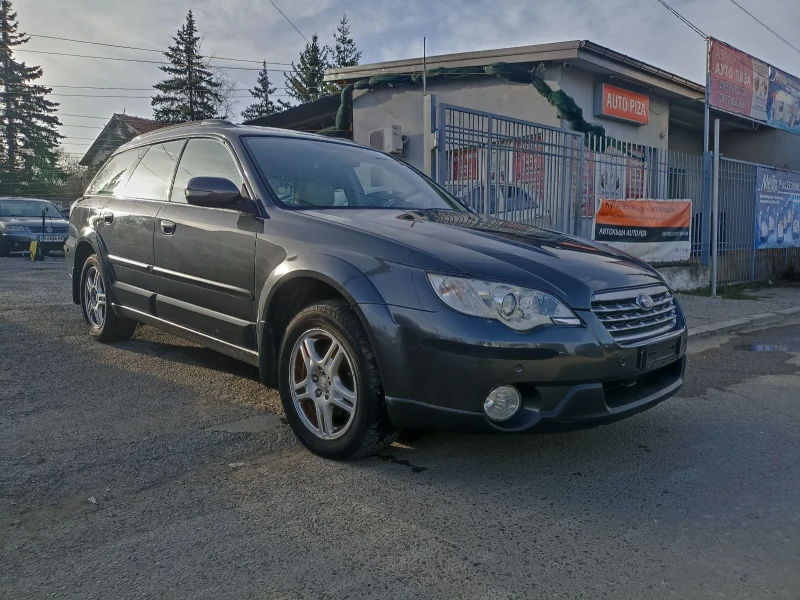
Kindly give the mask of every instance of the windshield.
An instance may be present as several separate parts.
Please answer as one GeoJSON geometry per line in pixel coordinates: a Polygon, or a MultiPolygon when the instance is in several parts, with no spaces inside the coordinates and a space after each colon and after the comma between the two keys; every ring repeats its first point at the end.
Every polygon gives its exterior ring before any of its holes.
{"type": "Polygon", "coordinates": [[[35,217],[41,217],[43,210],[47,209],[47,217],[63,218],[62,214],[54,205],[49,202],[41,200],[5,199],[0,198],[0,217],[20,217],[24,218],[35,217]]]}
{"type": "Polygon", "coordinates": [[[263,176],[282,204],[287,208],[298,209],[326,208],[331,209],[361,208],[419,210],[431,209],[465,211],[464,206],[442,189],[413,169],[387,155],[358,146],[305,139],[261,136],[245,138],[246,144],[263,176]]]}

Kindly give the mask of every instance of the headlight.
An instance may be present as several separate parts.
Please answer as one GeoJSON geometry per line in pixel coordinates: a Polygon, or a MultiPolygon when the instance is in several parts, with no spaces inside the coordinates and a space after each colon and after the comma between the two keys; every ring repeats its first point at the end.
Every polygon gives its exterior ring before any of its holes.
{"type": "Polygon", "coordinates": [[[6,225],[3,229],[7,232],[23,232],[27,229],[23,226],[15,225],[6,225]]]}
{"type": "Polygon", "coordinates": [[[469,315],[499,320],[511,328],[520,331],[528,330],[538,325],[580,325],[580,320],[560,300],[545,292],[503,283],[491,282],[432,274],[428,274],[428,278],[435,292],[444,303],[456,311],[469,315]]]}

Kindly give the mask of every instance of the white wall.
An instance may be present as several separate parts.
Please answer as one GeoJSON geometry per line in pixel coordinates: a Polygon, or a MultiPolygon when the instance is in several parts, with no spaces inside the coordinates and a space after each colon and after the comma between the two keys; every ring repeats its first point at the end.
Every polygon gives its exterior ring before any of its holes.
{"type": "Polygon", "coordinates": [[[734,159],[763,164],[800,171],[800,135],[794,134],[765,126],[761,126],[757,131],[738,130],[734,131],[723,131],[720,135],[720,149],[723,156],[734,159]]]}
{"type": "MultiPolygon", "coordinates": [[[[555,108],[530,85],[510,83],[498,77],[486,75],[461,79],[431,79],[428,83],[428,92],[435,95],[438,103],[444,103],[492,113],[558,128],[563,126],[555,108]]],[[[423,168],[425,146],[423,134],[423,98],[421,85],[391,87],[381,86],[377,90],[356,92],[354,96],[354,140],[368,146],[370,131],[393,124],[401,126],[403,135],[408,136],[405,159],[416,167],[423,168]]],[[[666,98],[650,93],[650,116],[648,125],[638,126],[593,116],[593,97],[596,74],[574,68],[566,69],[555,67],[543,72],[544,80],[556,82],[564,91],[572,96],[583,110],[587,121],[602,124],[609,135],[621,140],[666,149],[668,145],[668,127],[669,107],[666,98]]]]}
{"type": "Polygon", "coordinates": [[[696,156],[703,156],[703,137],[702,128],[698,130],[691,130],[670,124],[668,138],[668,144],[669,150],[696,156]]]}
{"type": "MultiPolygon", "coordinates": [[[[427,87],[428,93],[435,94],[438,103],[445,103],[498,114],[560,128],[561,123],[554,108],[529,85],[511,84],[497,77],[485,75],[479,78],[430,80],[427,87]]],[[[424,139],[423,134],[423,115],[424,105],[421,85],[390,88],[382,86],[375,90],[356,92],[354,96],[354,141],[365,145],[369,145],[369,132],[389,125],[400,125],[404,136],[408,137],[405,159],[418,168],[423,168],[424,139]]]]}
{"type": "MultiPolygon", "coordinates": [[[[560,85],[564,92],[570,95],[583,110],[585,120],[602,125],[606,131],[606,135],[622,141],[664,149],[668,148],[669,105],[667,99],[652,92],[647,93],[650,99],[650,111],[647,125],[640,126],[607,118],[594,116],[594,86],[598,80],[595,74],[573,68],[561,70],[560,85]]],[[[624,84],[610,81],[615,85],[624,89],[631,89],[637,91],[624,84]]]]}

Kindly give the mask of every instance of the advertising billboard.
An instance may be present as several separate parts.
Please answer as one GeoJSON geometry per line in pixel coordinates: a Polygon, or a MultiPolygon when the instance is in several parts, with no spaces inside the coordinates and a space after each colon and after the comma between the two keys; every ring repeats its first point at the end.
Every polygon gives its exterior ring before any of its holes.
{"type": "Polygon", "coordinates": [[[755,249],[765,249],[795,247],[800,247],[800,173],[779,170],[766,167],[758,167],[756,179],[755,240],[755,249]]]}
{"type": "Polygon", "coordinates": [[[773,127],[800,134],[800,79],[782,71],[750,55],[718,40],[712,38],[709,48],[708,64],[709,68],[708,103],[710,107],[760,122],[773,127]]]}
{"type": "Polygon", "coordinates": [[[691,253],[691,229],[692,205],[690,200],[617,200],[602,198],[594,220],[593,239],[629,253],[648,262],[675,262],[689,260],[691,253]]]}

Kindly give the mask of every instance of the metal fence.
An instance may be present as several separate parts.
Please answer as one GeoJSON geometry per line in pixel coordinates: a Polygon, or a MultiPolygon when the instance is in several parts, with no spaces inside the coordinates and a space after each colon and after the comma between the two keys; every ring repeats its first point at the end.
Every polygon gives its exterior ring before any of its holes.
{"type": "Polygon", "coordinates": [[[719,177],[719,223],[717,249],[717,274],[718,285],[726,285],[765,280],[779,276],[791,265],[800,265],[800,248],[755,249],[756,221],[756,205],[755,198],[758,164],[724,158],[720,158],[719,177]]]}
{"type": "Polygon", "coordinates": [[[439,112],[437,175],[438,182],[477,212],[492,217],[535,225],[568,233],[574,233],[576,211],[580,198],[578,175],[582,170],[584,135],[523,121],[440,103],[439,112]]]}
{"type": "Polygon", "coordinates": [[[692,204],[692,234],[691,263],[700,262],[705,248],[702,232],[704,173],[703,157],[699,156],[604,138],[589,136],[586,140],[583,165],[583,184],[581,208],[581,221],[577,229],[578,235],[589,239],[592,235],[592,223],[600,198],[624,199],[690,200],[692,204]]]}
{"type": "MultiPolygon", "coordinates": [[[[488,113],[440,103],[438,107],[437,181],[476,211],[487,216],[530,224],[591,239],[593,222],[600,198],[621,199],[691,200],[692,204],[691,249],[689,264],[708,264],[711,251],[711,153],[701,156],[581,134],[488,113]]],[[[718,285],[724,285],[763,280],[780,275],[789,265],[800,266],[800,249],[755,250],[755,201],[757,164],[721,158],[719,178],[718,285]]]]}

